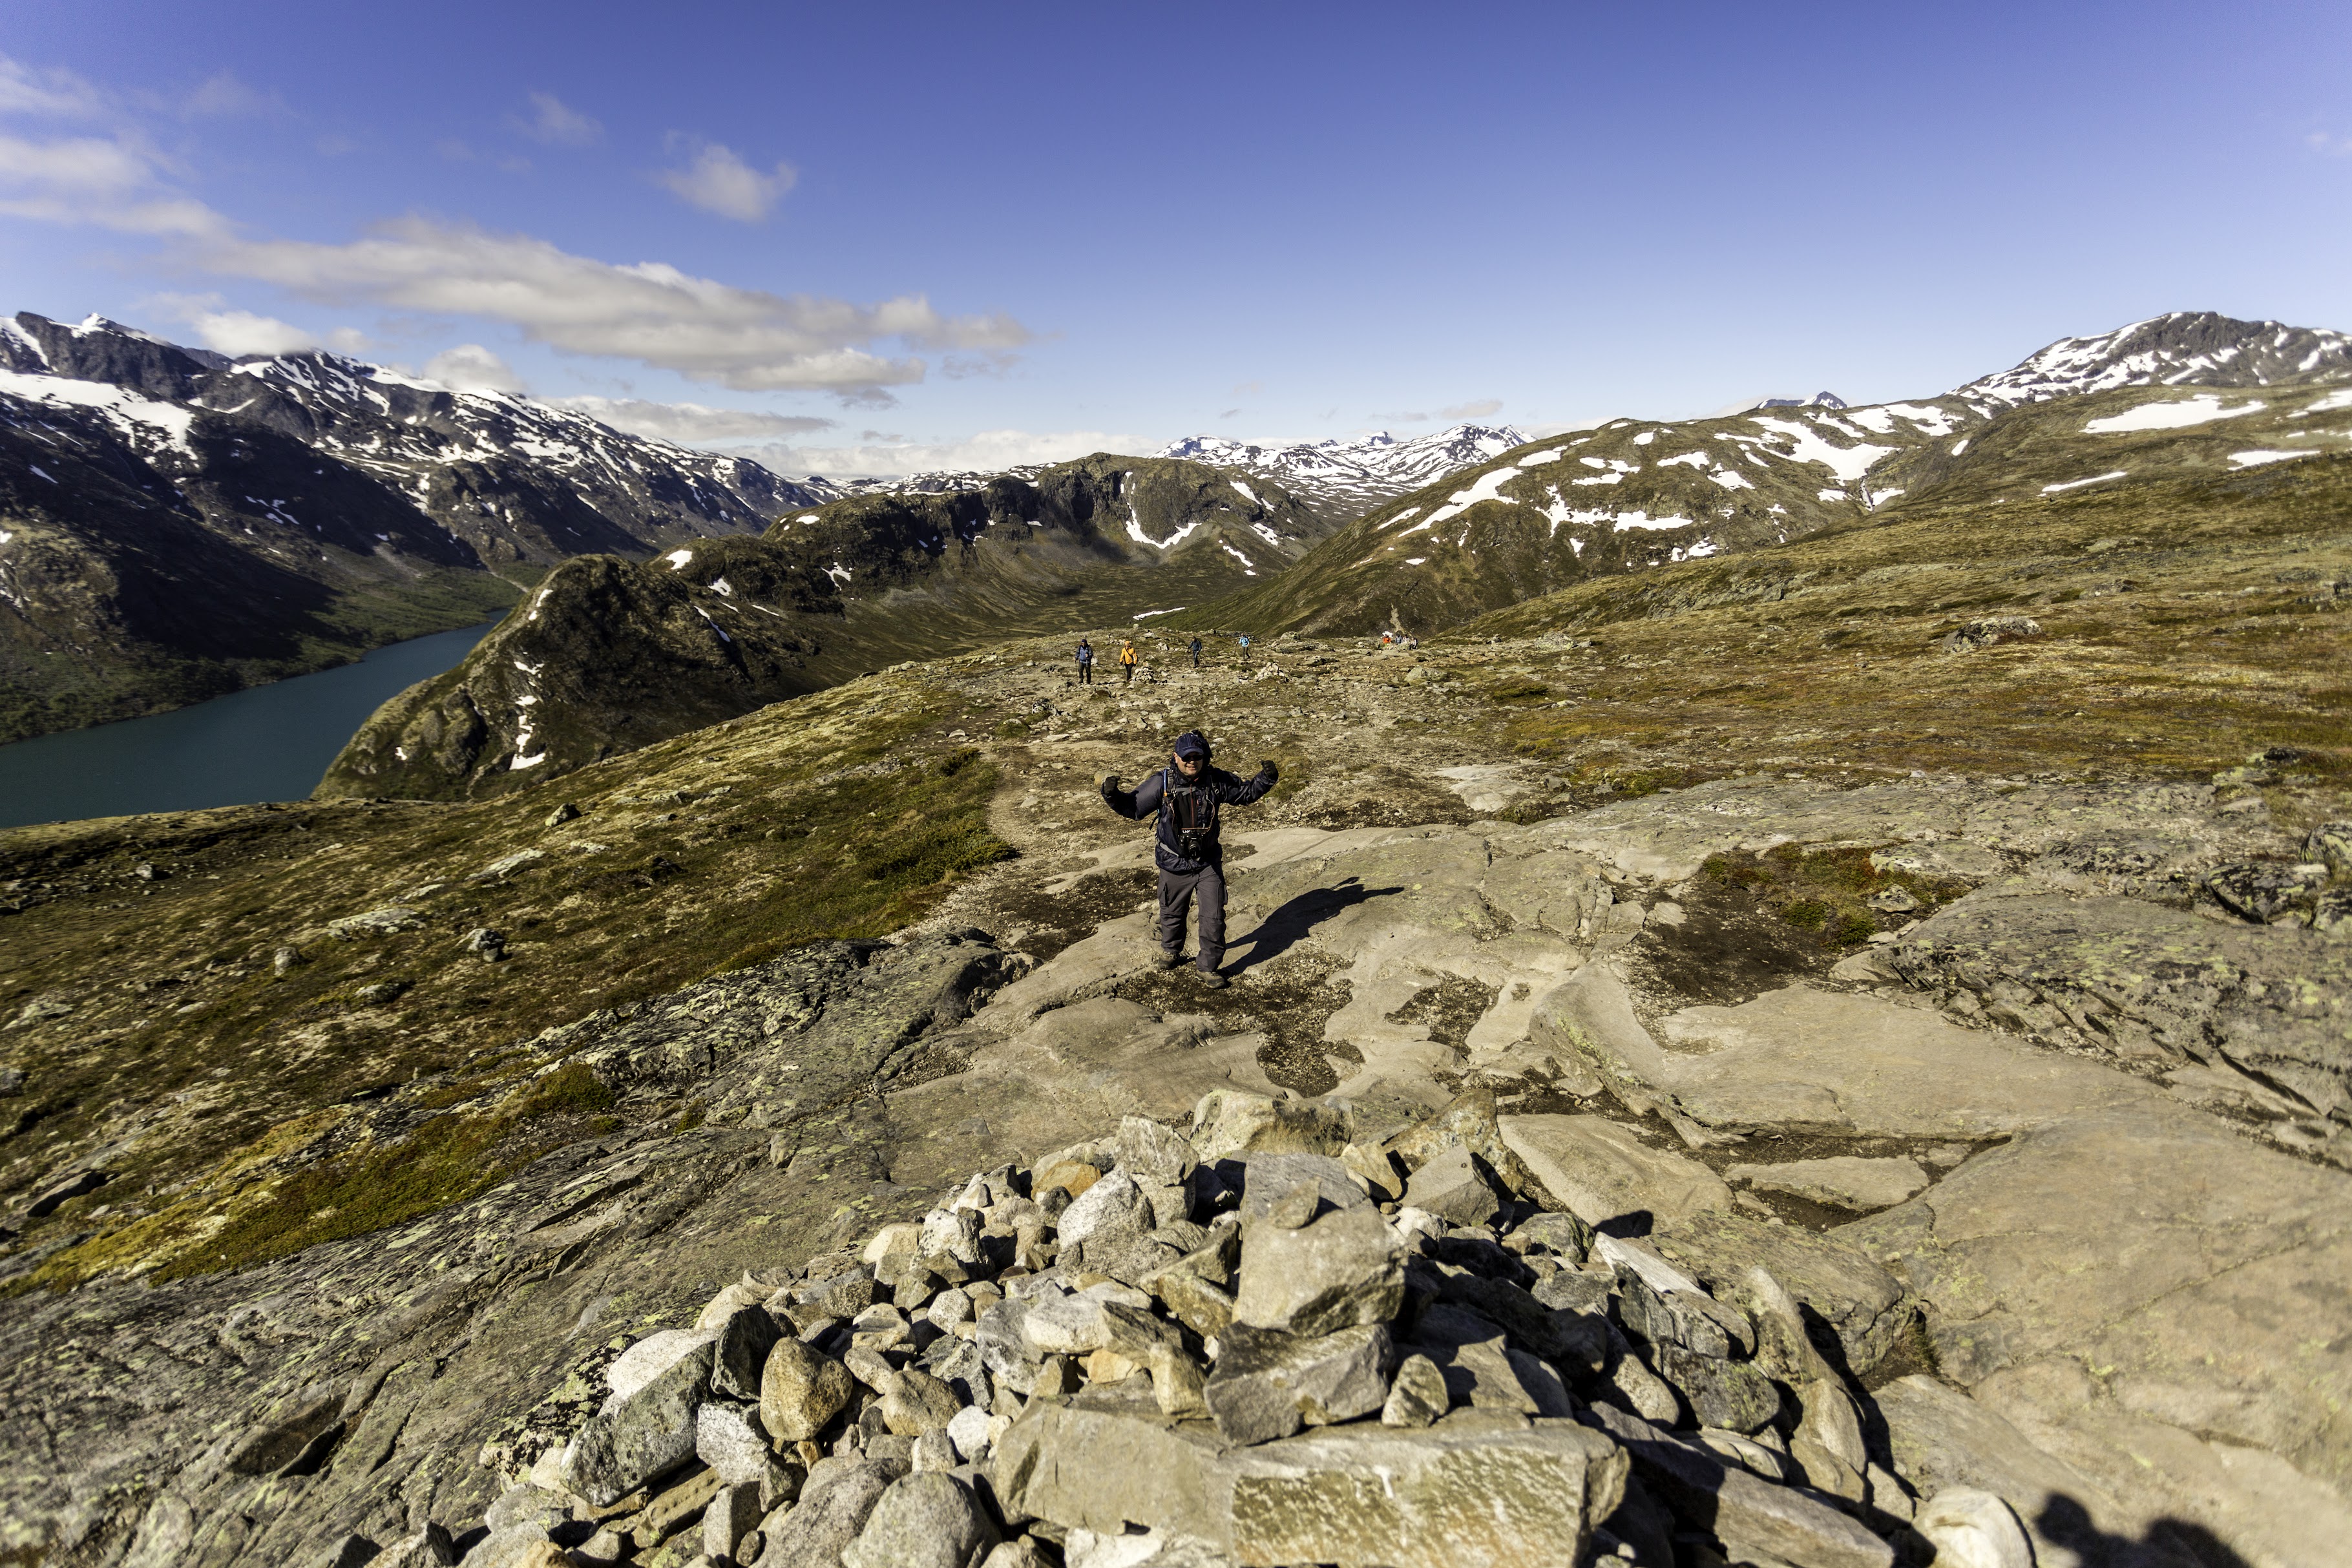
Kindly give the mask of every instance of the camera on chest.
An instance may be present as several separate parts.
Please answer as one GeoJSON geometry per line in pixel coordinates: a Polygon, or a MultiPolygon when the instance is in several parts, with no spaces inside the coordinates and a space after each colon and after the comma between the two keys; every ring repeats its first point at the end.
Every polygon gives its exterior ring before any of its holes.
{"type": "Polygon", "coordinates": [[[1187,860],[1203,860],[1211,852],[1216,836],[1215,800],[1207,789],[1174,783],[1167,790],[1162,810],[1167,810],[1179,852],[1187,860]]]}

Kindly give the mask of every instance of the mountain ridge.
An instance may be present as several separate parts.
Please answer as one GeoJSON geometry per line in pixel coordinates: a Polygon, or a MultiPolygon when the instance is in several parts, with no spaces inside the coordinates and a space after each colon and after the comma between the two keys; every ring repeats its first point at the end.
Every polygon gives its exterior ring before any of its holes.
{"type": "Polygon", "coordinates": [[[2331,389],[2352,378],[2352,341],[2338,334],[2194,313],[2173,313],[2089,338],[2063,340],[2006,371],[1935,397],[1859,407],[1803,406],[1688,421],[1613,420],[1590,432],[1536,440],[1376,508],[1332,536],[1281,578],[1203,610],[1222,623],[1259,631],[1370,632],[1391,624],[1422,634],[1595,577],[1782,543],[1826,529],[1864,525],[1896,507],[1968,495],[1982,500],[2127,479],[2114,465],[2128,444],[2144,455],[2133,465],[2165,470],[2183,462],[2222,470],[2331,448],[2338,434],[2311,417],[2333,411],[2331,389]],[[2226,409],[2214,391],[2275,391],[2226,409]],[[2134,415],[2132,408],[2160,401],[2181,408],[2134,415]],[[2111,429],[2084,429],[2104,413],[2126,423],[2111,429]],[[2057,410],[2089,409],[2083,421],[2057,410]]]}

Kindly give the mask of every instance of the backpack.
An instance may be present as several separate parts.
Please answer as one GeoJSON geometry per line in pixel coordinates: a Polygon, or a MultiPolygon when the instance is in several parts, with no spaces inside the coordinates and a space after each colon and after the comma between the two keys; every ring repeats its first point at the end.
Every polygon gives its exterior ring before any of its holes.
{"type": "Polygon", "coordinates": [[[1179,853],[1186,860],[1204,861],[1217,832],[1217,800],[1208,788],[1184,782],[1172,766],[1164,770],[1161,812],[1171,827],[1179,853]]]}

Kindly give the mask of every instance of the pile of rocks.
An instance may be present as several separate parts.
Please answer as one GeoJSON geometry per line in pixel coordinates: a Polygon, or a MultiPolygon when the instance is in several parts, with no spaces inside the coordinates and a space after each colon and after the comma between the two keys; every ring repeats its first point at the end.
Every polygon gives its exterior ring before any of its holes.
{"type": "Polygon", "coordinates": [[[975,1176],[927,1214],[774,1278],[748,1277],[719,1292],[692,1325],[651,1334],[601,1368],[601,1404],[557,1395],[545,1410],[587,1414],[485,1450],[513,1484],[462,1537],[432,1527],[373,1561],[503,1568],[548,1563],[755,1564],[760,1568],[930,1568],[1333,1563],[1414,1565],[1727,1563],[1883,1568],[1895,1562],[2030,1565],[2026,1533],[1998,1498],[1953,1490],[1923,1502],[1871,1457],[1854,1390],[1809,1335],[1803,1307],[1762,1268],[1715,1293],[1642,1240],[1597,1233],[1561,1207],[1503,1142],[1488,1096],[1467,1094],[1425,1120],[1378,1135],[1350,1106],[1216,1091],[1200,1102],[1188,1134],[1131,1116],[1110,1136],[975,1176]]]}

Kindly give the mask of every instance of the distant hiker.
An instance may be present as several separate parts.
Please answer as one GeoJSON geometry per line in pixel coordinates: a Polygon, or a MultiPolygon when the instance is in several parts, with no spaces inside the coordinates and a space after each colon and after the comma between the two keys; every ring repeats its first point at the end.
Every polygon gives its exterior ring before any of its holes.
{"type": "Polygon", "coordinates": [[[1132,684],[1139,656],[1132,636],[1124,641],[1118,654],[1118,662],[1122,669],[1125,684],[1132,684]]]}
{"type": "Polygon", "coordinates": [[[1202,650],[1202,640],[1195,634],[1190,641],[1189,651],[1192,666],[1196,668],[1200,667],[1202,650]]]}
{"type": "Polygon", "coordinates": [[[1224,899],[1219,806],[1246,806],[1262,798],[1279,779],[1276,762],[1263,759],[1257,775],[1246,779],[1210,765],[1211,748],[1200,732],[1188,730],[1174,740],[1171,762],[1131,792],[1121,790],[1118,776],[1105,777],[1099,789],[1106,803],[1119,815],[1137,821],[1157,813],[1154,858],[1159,873],[1159,934],[1163,967],[1173,969],[1181,964],[1186,913],[1197,894],[1199,899],[1197,969],[1205,987],[1218,989],[1228,984],[1221,970],[1224,944],[1224,899]]]}
{"type": "Polygon", "coordinates": [[[1238,636],[1238,646],[1240,653],[1240,662],[1245,664],[1247,661],[1247,654],[1252,643],[1252,639],[1246,632],[1238,636]]]}
{"type": "Polygon", "coordinates": [[[1079,684],[1092,685],[1091,674],[1095,655],[1089,642],[1082,637],[1076,649],[1076,657],[1079,684]]]}

